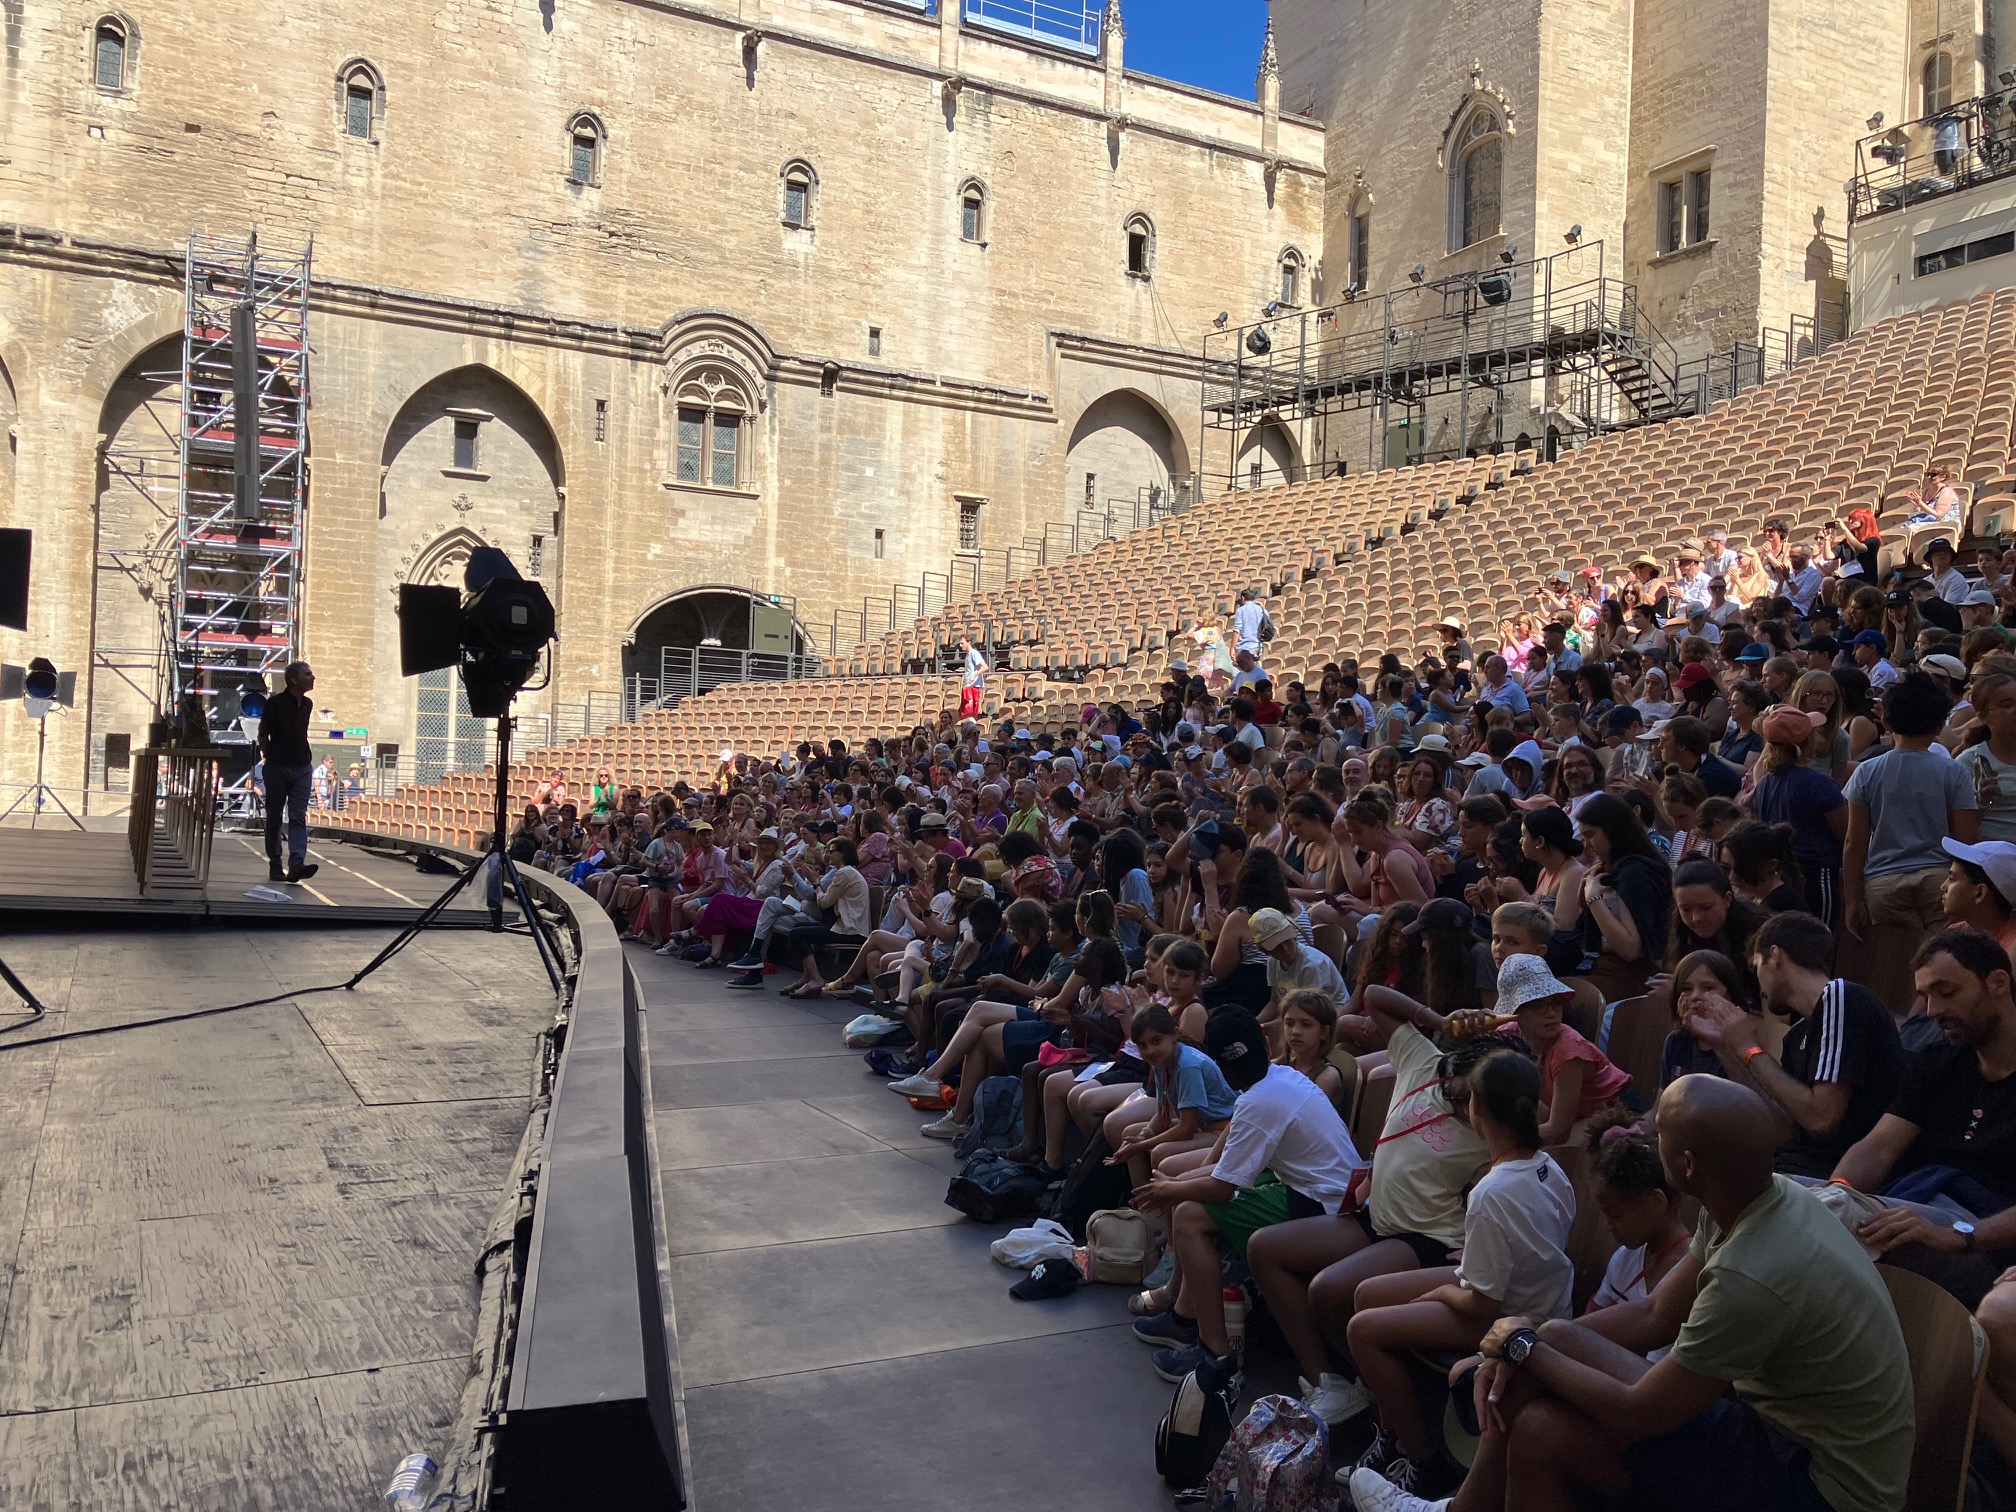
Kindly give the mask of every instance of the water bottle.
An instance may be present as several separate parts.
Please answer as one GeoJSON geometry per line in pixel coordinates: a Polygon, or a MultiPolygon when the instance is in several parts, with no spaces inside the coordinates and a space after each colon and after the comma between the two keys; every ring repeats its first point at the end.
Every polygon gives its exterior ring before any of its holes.
{"type": "Polygon", "coordinates": [[[1243,1350],[1247,1305],[1243,1288],[1238,1285],[1226,1285],[1223,1290],[1223,1304],[1225,1328],[1232,1349],[1235,1353],[1243,1350]]]}
{"type": "Polygon", "coordinates": [[[412,1453],[400,1462],[383,1496],[383,1505],[387,1512],[420,1512],[425,1505],[429,1488],[438,1468],[436,1463],[427,1453],[412,1453]]]}

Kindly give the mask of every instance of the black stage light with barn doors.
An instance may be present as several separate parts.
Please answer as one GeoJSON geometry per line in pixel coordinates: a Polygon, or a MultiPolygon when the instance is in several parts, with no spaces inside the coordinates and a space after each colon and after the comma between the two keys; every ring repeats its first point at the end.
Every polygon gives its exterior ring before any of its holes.
{"type": "Polygon", "coordinates": [[[527,686],[549,644],[557,638],[555,611],[541,584],[524,578],[500,548],[476,547],[465,567],[463,590],[447,585],[400,585],[399,598],[401,673],[407,678],[446,668],[458,668],[472,716],[496,719],[496,783],[489,851],[469,866],[447,891],[345,985],[353,988],[425,929],[477,875],[494,862],[486,884],[492,932],[503,932],[503,888],[509,881],[556,992],[565,992],[558,950],[509,856],[507,840],[512,701],[527,686]]]}

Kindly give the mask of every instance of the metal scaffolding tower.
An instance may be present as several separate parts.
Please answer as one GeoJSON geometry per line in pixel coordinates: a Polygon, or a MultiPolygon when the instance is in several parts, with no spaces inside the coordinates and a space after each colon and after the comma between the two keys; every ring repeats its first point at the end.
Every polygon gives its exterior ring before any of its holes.
{"type": "Polygon", "coordinates": [[[257,679],[260,690],[294,657],[299,640],[300,572],[304,527],[309,379],[308,314],[312,245],[296,250],[260,245],[256,231],[243,240],[192,232],[187,253],[180,426],[180,488],[168,629],[170,694],[177,705],[192,694],[202,699],[213,730],[226,735],[236,731],[242,693],[257,679]],[[242,415],[240,393],[251,396],[242,415]]]}

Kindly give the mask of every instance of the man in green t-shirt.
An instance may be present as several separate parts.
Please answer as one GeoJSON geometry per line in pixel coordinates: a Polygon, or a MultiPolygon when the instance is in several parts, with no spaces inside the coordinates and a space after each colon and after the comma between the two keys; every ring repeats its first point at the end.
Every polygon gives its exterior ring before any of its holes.
{"type": "MultiPolygon", "coordinates": [[[[1916,1433],[1909,1361],[1894,1309],[1872,1262],[1813,1193],[1771,1169],[1780,1131],[1776,1117],[1752,1089],[1720,1078],[1692,1074],[1675,1081],[1660,1098],[1657,1116],[1661,1158],[1669,1181],[1703,1205],[1692,1250],[1649,1298],[1539,1327],[1519,1316],[1501,1319],[1484,1339],[1475,1390],[1484,1432],[1476,1463],[1454,1502],[1455,1512],[1500,1512],[1514,1483],[1521,1508],[1573,1508],[1581,1490],[1694,1512],[1901,1512],[1916,1433]],[[1649,1364],[1644,1352],[1669,1346],[1664,1358],[1649,1364]]],[[[1349,1481],[1357,1512],[1418,1512],[1432,1506],[1363,1469],[1349,1481]]]]}

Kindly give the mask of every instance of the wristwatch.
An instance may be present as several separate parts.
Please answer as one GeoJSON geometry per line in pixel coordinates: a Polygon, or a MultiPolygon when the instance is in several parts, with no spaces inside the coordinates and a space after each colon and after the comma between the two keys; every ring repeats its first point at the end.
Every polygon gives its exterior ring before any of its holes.
{"type": "Polygon", "coordinates": [[[1501,1349],[1502,1357],[1511,1365],[1520,1366],[1525,1363],[1538,1340],[1538,1333],[1530,1328],[1520,1328],[1509,1335],[1501,1349]]]}
{"type": "Polygon", "coordinates": [[[1964,1251],[1971,1253],[1974,1249],[1976,1229],[1973,1223],[1962,1220],[1957,1220],[1952,1223],[1952,1228],[1962,1239],[1964,1251]]]}

